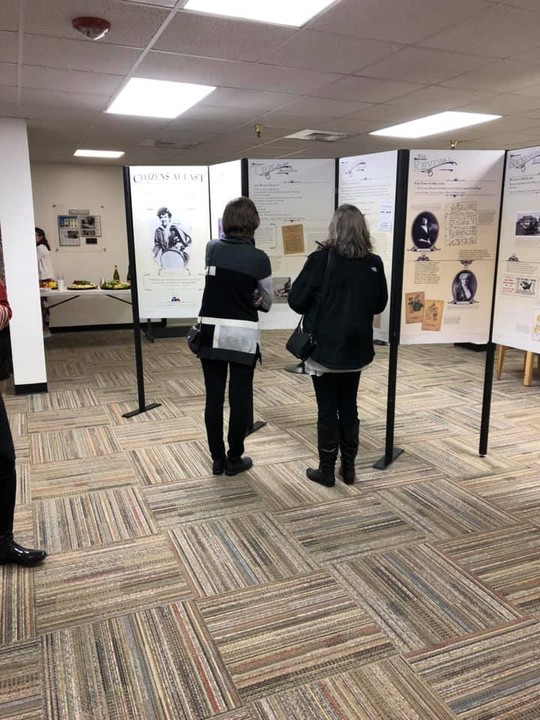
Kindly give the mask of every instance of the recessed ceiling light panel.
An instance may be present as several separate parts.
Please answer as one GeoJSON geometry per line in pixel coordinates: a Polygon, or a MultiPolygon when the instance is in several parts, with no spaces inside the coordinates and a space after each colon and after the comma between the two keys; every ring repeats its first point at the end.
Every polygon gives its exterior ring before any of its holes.
{"type": "Polygon", "coordinates": [[[323,10],[336,2],[336,0],[272,0],[258,2],[254,0],[188,0],[183,9],[216,15],[252,20],[259,22],[278,24],[299,27],[303,25],[323,10]]]}
{"type": "Polygon", "coordinates": [[[216,89],[214,86],[209,86],[185,83],[138,78],[131,78],[106,111],[113,114],[133,115],[146,117],[173,118],[177,117],[192,107],[216,89]]]}
{"type": "Polygon", "coordinates": [[[372,135],[405,138],[419,138],[424,137],[479,124],[500,118],[500,115],[496,115],[447,111],[397,125],[381,129],[370,133],[372,135]]]}
{"type": "Polygon", "coordinates": [[[116,159],[123,156],[125,151],[92,150],[88,149],[77,149],[73,156],[82,157],[90,157],[101,158],[116,159]]]}

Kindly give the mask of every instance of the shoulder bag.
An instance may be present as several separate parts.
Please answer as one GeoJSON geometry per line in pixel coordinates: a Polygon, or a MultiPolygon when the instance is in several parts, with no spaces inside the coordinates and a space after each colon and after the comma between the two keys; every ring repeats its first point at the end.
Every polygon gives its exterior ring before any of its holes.
{"type": "MultiPolygon", "coordinates": [[[[188,346],[191,351],[192,352],[197,355],[199,352],[201,345],[201,323],[200,318],[188,331],[186,337],[188,346]]],[[[207,266],[210,266],[217,244],[217,241],[212,250],[210,256],[209,255],[207,266]]]]}

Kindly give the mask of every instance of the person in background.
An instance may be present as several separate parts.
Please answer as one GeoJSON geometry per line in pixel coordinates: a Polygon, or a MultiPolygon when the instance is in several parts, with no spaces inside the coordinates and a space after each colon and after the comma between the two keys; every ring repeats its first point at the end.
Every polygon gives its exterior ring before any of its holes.
{"type": "MultiPolygon", "coordinates": [[[[51,249],[43,229],[36,227],[35,230],[38,264],[38,271],[40,283],[49,281],[54,279],[55,274],[51,257],[51,249]]],[[[50,321],[50,315],[48,305],[45,298],[41,298],[43,333],[44,337],[50,337],[51,334],[49,329],[50,321]]]]}
{"type": "Polygon", "coordinates": [[[321,248],[310,255],[288,294],[288,303],[294,311],[304,315],[304,329],[313,334],[316,345],[313,354],[305,362],[305,372],[312,375],[318,410],[317,430],[319,462],[318,469],[307,468],[306,474],[310,480],[329,487],[335,485],[335,465],[339,449],[341,453],[340,476],[347,485],[355,482],[355,460],[358,449],[359,423],[357,408],[357,394],[361,370],[373,360],[373,317],[384,310],[389,297],[382,258],[372,253],[372,244],[364,216],[355,206],[346,204],[336,210],[329,227],[327,240],[321,244],[321,248]]]}
{"type": "Polygon", "coordinates": [[[205,420],[209,447],[213,462],[213,475],[235,475],[250,468],[253,463],[249,457],[243,457],[245,437],[253,421],[253,379],[256,360],[260,357],[258,311],[268,312],[272,303],[272,284],[270,260],[263,251],[255,247],[254,234],[260,223],[258,212],[253,202],[244,196],[227,203],[222,219],[224,238],[208,242],[206,250],[206,278],[199,320],[201,324],[199,356],[202,364],[206,391],[205,420]],[[225,389],[229,373],[229,401],[230,411],[227,454],[223,437],[223,416],[225,389]]]}
{"type": "MultiPolygon", "coordinates": [[[[24,548],[13,539],[13,528],[16,493],[16,470],[14,445],[5,406],[2,396],[0,394],[0,564],[16,564],[24,566],[33,566],[42,562],[48,554],[44,551],[24,548]]],[[[7,327],[12,314],[4,285],[0,280],[0,329],[7,327]]]]}

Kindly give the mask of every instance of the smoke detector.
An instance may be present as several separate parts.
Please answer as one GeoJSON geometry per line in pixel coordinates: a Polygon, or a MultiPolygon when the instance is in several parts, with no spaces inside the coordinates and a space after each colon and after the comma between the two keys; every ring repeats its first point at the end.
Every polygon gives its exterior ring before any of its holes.
{"type": "Polygon", "coordinates": [[[98,40],[104,37],[108,32],[111,26],[110,22],[100,18],[92,17],[77,17],[72,20],[72,27],[89,39],[94,40],[98,40]]]}

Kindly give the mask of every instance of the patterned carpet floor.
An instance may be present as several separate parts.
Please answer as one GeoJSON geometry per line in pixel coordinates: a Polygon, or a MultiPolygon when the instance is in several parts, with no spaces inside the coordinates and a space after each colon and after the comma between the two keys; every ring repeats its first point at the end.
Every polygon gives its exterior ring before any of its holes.
{"type": "Polygon", "coordinates": [[[494,382],[488,455],[478,455],[485,354],[454,345],[400,347],[394,443],[405,452],[384,471],[372,468],[385,448],[388,347],[378,347],[375,363],[363,373],[359,393],[361,435],[356,484],[324,488],[305,479],[305,468],[316,463],[316,405],[310,377],[284,371],[291,359],[283,348],[288,332],[268,331],[263,336],[263,364],[255,371],[254,416],[268,424],[246,440],[253,470],[232,478],[212,476],[204,429],[204,386],[198,362],[189,352],[184,339],[171,338],[143,344],[146,400],[161,406],[128,419],[122,414],[139,406],[131,331],[57,333],[46,342],[49,393],[16,397],[9,388],[5,397],[17,451],[18,485],[16,536],[20,543],[47,548],[50,558],[39,568],[0,567],[0,720],[502,720],[540,720],[540,378],[537,371],[532,387],[522,386],[522,352],[508,350],[502,380],[494,382]]]}

